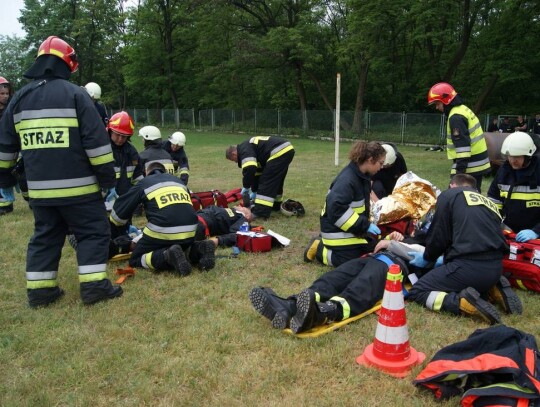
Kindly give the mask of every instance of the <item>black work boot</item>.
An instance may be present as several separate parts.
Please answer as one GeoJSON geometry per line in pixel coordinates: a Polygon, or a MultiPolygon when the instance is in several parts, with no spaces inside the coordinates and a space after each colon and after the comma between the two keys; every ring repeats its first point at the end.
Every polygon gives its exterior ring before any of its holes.
{"type": "Polygon", "coordinates": [[[489,302],[497,304],[503,309],[503,311],[509,314],[522,314],[523,308],[521,300],[513,290],[510,283],[506,277],[501,276],[498,283],[489,290],[487,295],[489,302]]]}
{"type": "Polygon", "coordinates": [[[64,295],[64,291],[59,287],[52,287],[50,288],[27,289],[27,295],[30,308],[34,308],[45,307],[55,302],[59,299],[64,295]]]}
{"type": "Polygon", "coordinates": [[[499,323],[501,322],[500,315],[496,308],[491,304],[483,299],[481,297],[478,291],[471,287],[467,287],[460,292],[459,308],[462,313],[463,314],[475,317],[491,324],[499,323]]]}
{"type": "Polygon", "coordinates": [[[9,206],[0,207],[0,216],[13,212],[13,205],[7,205],[9,206]]]}
{"type": "Polygon", "coordinates": [[[249,296],[251,302],[256,311],[266,318],[270,320],[273,328],[280,329],[284,329],[288,327],[292,317],[296,312],[296,297],[293,296],[286,299],[278,296],[276,294],[271,288],[259,287],[255,287],[250,291],[249,296]]]}
{"type": "Polygon", "coordinates": [[[113,286],[108,278],[100,281],[86,282],[80,283],[80,292],[82,301],[85,305],[89,305],[94,304],[98,302],[115,298],[120,297],[123,293],[123,289],[119,286],[113,286]]]}
{"type": "Polygon", "coordinates": [[[309,289],[306,289],[299,294],[297,300],[297,312],[293,317],[290,324],[292,331],[296,334],[306,331],[314,327],[335,321],[338,313],[337,306],[334,302],[330,301],[323,303],[317,303],[315,292],[309,289]]]}
{"type": "Polygon", "coordinates": [[[165,259],[170,266],[174,268],[177,273],[182,276],[186,276],[190,274],[192,269],[191,265],[187,259],[183,250],[180,245],[173,245],[163,252],[165,259]]]}
{"type": "Polygon", "coordinates": [[[204,240],[196,243],[197,249],[201,257],[200,257],[198,265],[201,270],[206,271],[213,269],[215,266],[215,247],[214,243],[210,240],[204,240]]]}

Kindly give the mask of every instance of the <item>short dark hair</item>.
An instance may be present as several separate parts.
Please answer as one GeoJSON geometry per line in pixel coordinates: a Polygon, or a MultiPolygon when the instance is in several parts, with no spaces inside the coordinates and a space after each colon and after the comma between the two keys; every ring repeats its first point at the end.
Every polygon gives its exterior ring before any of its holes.
{"type": "Polygon", "coordinates": [[[477,185],[477,183],[476,179],[472,176],[468,174],[462,173],[458,173],[460,174],[455,174],[451,179],[451,183],[453,183],[457,186],[461,186],[459,187],[466,186],[471,187],[476,189],[477,185]]]}
{"type": "Polygon", "coordinates": [[[166,173],[167,171],[164,165],[158,162],[151,162],[146,168],[146,175],[150,175],[151,174],[155,171],[158,171],[162,173],[166,173]]]}
{"type": "Polygon", "coordinates": [[[232,145],[227,148],[225,153],[226,157],[226,159],[231,160],[232,160],[232,154],[237,151],[237,147],[236,145],[232,145]]]}

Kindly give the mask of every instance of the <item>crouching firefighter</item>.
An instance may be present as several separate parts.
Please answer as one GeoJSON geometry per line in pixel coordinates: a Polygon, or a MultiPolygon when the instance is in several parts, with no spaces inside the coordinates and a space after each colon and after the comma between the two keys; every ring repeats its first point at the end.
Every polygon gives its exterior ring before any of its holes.
{"type": "Polygon", "coordinates": [[[242,180],[243,188],[241,193],[249,192],[254,203],[252,210],[254,217],[269,218],[272,211],[280,211],[280,207],[283,200],[283,190],[288,168],[293,159],[295,152],[291,142],[277,137],[263,137],[257,136],[237,145],[230,146],[226,151],[226,158],[237,163],[242,170],[242,180]]]}
{"type": "Polygon", "coordinates": [[[146,177],[117,199],[114,204],[110,217],[112,224],[119,227],[125,226],[139,204],[143,205],[148,222],[144,228],[142,237],[137,243],[132,253],[129,263],[131,267],[141,267],[152,270],[174,270],[178,275],[185,276],[191,273],[192,265],[196,265],[203,270],[210,270],[215,266],[214,245],[210,240],[194,242],[198,221],[197,215],[192,205],[190,194],[179,178],[169,173],[161,163],[155,162],[146,167],[146,177]]]}
{"type": "Polygon", "coordinates": [[[370,309],[383,297],[389,265],[398,264],[404,276],[408,276],[407,253],[411,248],[404,244],[396,241],[384,241],[380,244],[388,245],[387,249],[382,250],[378,253],[347,261],[331,271],[327,272],[313,282],[311,286],[298,294],[283,298],[278,296],[271,288],[261,287],[254,287],[248,296],[255,310],[271,321],[273,327],[279,329],[290,327],[293,332],[297,334],[325,324],[343,320],[356,316],[370,309]]]}
{"type": "Polygon", "coordinates": [[[437,312],[445,311],[457,315],[473,316],[491,324],[500,322],[499,312],[489,301],[499,304],[506,313],[522,314],[522,303],[510,287],[508,280],[502,276],[502,259],[508,248],[501,227],[501,219],[497,206],[491,201],[477,192],[474,177],[467,174],[456,174],[452,179],[449,189],[441,193],[437,200],[435,213],[426,237],[426,245],[425,252],[412,254],[415,258],[409,264],[419,267],[436,267],[422,276],[411,289],[409,299],[437,312]]]}

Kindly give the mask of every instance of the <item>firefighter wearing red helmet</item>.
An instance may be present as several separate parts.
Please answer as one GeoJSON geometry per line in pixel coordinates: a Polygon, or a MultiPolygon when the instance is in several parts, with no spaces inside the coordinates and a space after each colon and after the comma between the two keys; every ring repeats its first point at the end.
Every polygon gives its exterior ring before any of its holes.
{"type": "Polygon", "coordinates": [[[435,104],[436,109],[444,113],[447,118],[446,131],[447,157],[454,162],[451,169],[451,175],[458,173],[466,173],[471,175],[477,180],[477,189],[481,191],[482,176],[490,173],[490,165],[486,143],[481,125],[479,120],[473,111],[463,104],[462,98],[450,84],[442,82],[434,85],[430,88],[427,98],[429,104],[435,104]]]}
{"type": "Polygon", "coordinates": [[[77,251],[78,272],[82,302],[90,304],[122,295],[122,288],[113,286],[107,277],[106,268],[110,235],[110,229],[107,214],[102,199],[102,191],[106,191],[116,185],[113,156],[107,131],[85,90],[69,82],[70,75],[77,70],[78,63],[75,51],[67,42],[55,36],[50,36],[41,44],[35,61],[24,75],[32,81],[15,94],[0,123],[0,191],[11,193],[16,181],[11,172],[20,151],[24,162],[30,202],[35,220],[34,234],[28,245],[26,266],[27,294],[29,305],[34,308],[48,305],[60,299],[64,293],[58,284],[57,277],[62,249],[68,232],[72,233],[78,242],[77,251]]]}
{"type": "Polygon", "coordinates": [[[131,186],[139,181],[143,178],[143,173],[139,155],[136,149],[130,142],[131,137],[134,132],[134,123],[128,112],[123,111],[113,114],[108,123],[107,128],[109,133],[115,164],[115,170],[117,183],[116,188],[112,188],[106,198],[106,202],[111,202],[120,195],[124,194],[129,190],[131,186]]]}

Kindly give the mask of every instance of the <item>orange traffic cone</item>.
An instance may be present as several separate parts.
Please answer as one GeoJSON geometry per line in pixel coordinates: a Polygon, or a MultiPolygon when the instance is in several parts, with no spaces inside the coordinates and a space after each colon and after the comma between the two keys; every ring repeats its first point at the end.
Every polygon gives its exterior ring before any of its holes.
{"type": "Polygon", "coordinates": [[[398,265],[393,264],[389,268],[384,294],[374,341],[364,350],[363,354],[356,358],[356,363],[366,366],[372,366],[398,378],[402,378],[408,375],[412,367],[423,362],[425,358],[425,354],[417,351],[410,346],[404,303],[402,284],[403,275],[398,265]]]}

